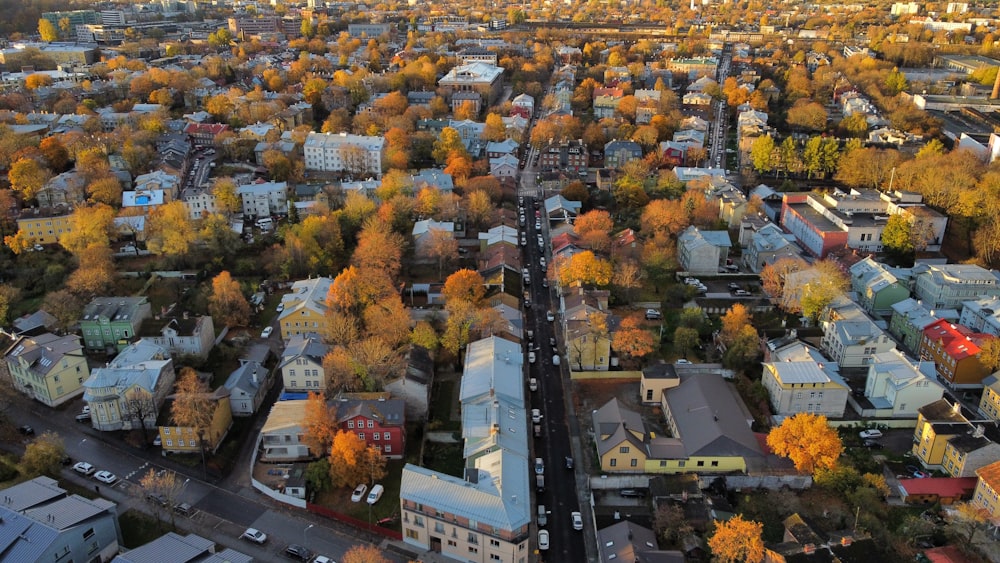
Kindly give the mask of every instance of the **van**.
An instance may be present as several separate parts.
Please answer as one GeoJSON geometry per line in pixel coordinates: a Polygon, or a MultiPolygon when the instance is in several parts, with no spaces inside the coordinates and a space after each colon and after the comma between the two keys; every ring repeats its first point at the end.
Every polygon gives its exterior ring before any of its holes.
{"type": "Polygon", "coordinates": [[[547,517],[545,505],[539,504],[537,508],[537,521],[539,526],[547,526],[547,517]]]}
{"type": "Polygon", "coordinates": [[[545,487],[545,482],[543,474],[536,474],[535,476],[536,486],[536,490],[540,492],[540,491],[544,491],[545,487]]]}
{"type": "Polygon", "coordinates": [[[255,225],[260,229],[266,231],[270,230],[273,226],[273,222],[271,218],[267,217],[268,218],[263,218],[256,220],[255,225]]]}

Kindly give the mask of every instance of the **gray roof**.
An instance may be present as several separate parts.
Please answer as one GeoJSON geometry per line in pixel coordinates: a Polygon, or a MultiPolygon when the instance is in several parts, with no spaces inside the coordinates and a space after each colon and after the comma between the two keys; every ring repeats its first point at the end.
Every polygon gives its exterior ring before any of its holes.
{"type": "Polygon", "coordinates": [[[678,551],[660,551],[658,545],[655,533],[650,529],[626,520],[597,531],[598,545],[601,555],[601,562],[620,561],[624,563],[644,562],[649,560],[644,556],[648,553],[669,554],[674,558],[657,559],[658,561],[684,563],[684,555],[678,551]]]}
{"type": "Polygon", "coordinates": [[[593,423],[599,456],[619,446],[623,441],[627,441],[644,451],[646,449],[642,438],[636,436],[633,431],[645,437],[644,424],[640,415],[636,412],[621,407],[617,399],[613,398],[593,413],[593,423]]]}
{"type": "Polygon", "coordinates": [[[516,454],[525,458],[529,458],[528,441],[528,426],[525,408],[516,406],[499,397],[496,401],[481,401],[477,403],[465,403],[462,407],[462,435],[465,442],[463,457],[468,459],[482,453],[502,449],[516,454]]]}
{"type": "Polygon", "coordinates": [[[224,387],[231,392],[235,389],[245,390],[249,395],[255,395],[267,376],[267,369],[259,363],[254,361],[243,362],[243,363],[231,373],[224,384],[224,387]]]}
{"type": "Polygon", "coordinates": [[[720,376],[706,374],[682,379],[680,386],[664,391],[666,403],[677,429],[678,438],[682,441],[689,456],[723,456],[727,455],[760,457],[764,455],[748,423],[752,418],[734,388],[720,376]]]}
{"type": "Polygon", "coordinates": [[[102,318],[106,318],[112,321],[123,320],[134,320],[140,306],[148,302],[145,297],[98,297],[91,301],[84,309],[82,313],[81,320],[96,320],[102,318]]]}
{"type": "Polygon", "coordinates": [[[90,376],[83,384],[86,390],[84,398],[88,402],[92,400],[91,389],[97,389],[114,387],[122,391],[136,385],[151,393],[156,389],[158,379],[168,368],[172,369],[170,356],[165,348],[143,340],[127,347],[106,367],[93,370],[90,376]]]}
{"type": "Polygon", "coordinates": [[[358,416],[362,416],[369,419],[376,420],[383,426],[402,426],[405,422],[405,401],[401,399],[342,399],[329,403],[336,407],[337,421],[343,421],[358,416]]]}
{"type": "Polygon", "coordinates": [[[77,335],[58,336],[50,333],[46,333],[36,336],[28,336],[20,337],[11,347],[5,355],[9,358],[19,358],[28,365],[31,371],[44,376],[61,362],[64,356],[68,355],[83,356],[83,347],[77,335]]]}
{"type": "Polygon", "coordinates": [[[512,405],[524,408],[525,404],[522,371],[524,357],[519,344],[494,336],[468,344],[463,375],[461,382],[460,401],[464,403],[487,397],[497,396],[506,398],[512,405]]]}
{"type": "Polygon", "coordinates": [[[17,512],[25,510],[65,496],[67,491],[58,486],[58,481],[45,476],[40,476],[33,479],[5,489],[0,494],[0,505],[17,512]]]}
{"type": "Polygon", "coordinates": [[[530,523],[532,512],[529,483],[529,466],[528,459],[503,450],[498,450],[475,460],[476,467],[470,470],[471,479],[467,480],[410,464],[403,468],[400,490],[401,499],[431,507],[442,512],[456,514],[475,521],[481,526],[493,527],[508,531],[517,531],[530,523]]]}
{"type": "Polygon", "coordinates": [[[694,247],[706,244],[722,248],[728,248],[732,246],[730,236],[728,231],[708,231],[700,230],[693,226],[689,226],[679,237],[679,242],[694,247]]]}
{"type": "Polygon", "coordinates": [[[114,558],[111,563],[186,563],[190,562],[205,563],[213,562],[250,563],[254,561],[253,557],[228,548],[221,552],[214,554],[215,542],[194,534],[181,536],[172,531],[146,544],[119,555],[114,558]]]}
{"type": "Polygon", "coordinates": [[[290,339],[285,349],[282,354],[281,361],[278,367],[280,369],[289,363],[299,358],[307,358],[321,365],[323,360],[329,350],[328,346],[320,341],[318,337],[311,335],[307,337],[302,335],[293,335],[290,339]]]}

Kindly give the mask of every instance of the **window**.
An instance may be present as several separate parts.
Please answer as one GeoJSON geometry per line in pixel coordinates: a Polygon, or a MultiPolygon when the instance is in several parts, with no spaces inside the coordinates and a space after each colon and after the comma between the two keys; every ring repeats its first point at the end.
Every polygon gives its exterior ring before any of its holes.
{"type": "Polygon", "coordinates": [[[621,446],[619,450],[620,453],[625,454],[629,453],[629,447],[627,446],[621,446]]]}
{"type": "Polygon", "coordinates": [[[647,390],[646,395],[646,401],[652,401],[653,397],[653,390],[647,390]]]}
{"type": "Polygon", "coordinates": [[[436,521],[434,529],[435,533],[445,533],[445,531],[443,523],[437,522],[436,521]]]}
{"type": "Polygon", "coordinates": [[[490,538],[490,545],[493,547],[500,547],[500,543],[498,540],[490,538]]]}
{"type": "Polygon", "coordinates": [[[373,440],[377,441],[380,440],[380,435],[378,432],[374,432],[373,435],[373,440]]]}
{"type": "Polygon", "coordinates": [[[711,466],[713,467],[717,467],[719,466],[719,462],[717,461],[711,461],[711,466]]]}
{"type": "Polygon", "coordinates": [[[617,465],[617,459],[613,458],[610,461],[610,466],[612,467],[616,467],[617,465]]]}
{"type": "Polygon", "coordinates": [[[384,432],[383,435],[383,440],[390,440],[390,433],[388,432],[384,432]]]}
{"type": "Polygon", "coordinates": [[[291,380],[290,383],[290,387],[292,388],[296,388],[297,386],[297,381],[295,380],[291,380]]]}
{"type": "Polygon", "coordinates": [[[172,447],[173,445],[173,441],[169,439],[167,441],[166,439],[166,444],[168,447],[172,447]]]}
{"type": "Polygon", "coordinates": [[[411,529],[407,528],[406,531],[406,536],[411,539],[418,539],[419,535],[418,531],[411,529]]]}
{"type": "Polygon", "coordinates": [[[678,461],[678,467],[680,468],[684,468],[686,464],[686,461],[682,460],[678,461]]]}
{"type": "Polygon", "coordinates": [[[697,461],[697,464],[695,464],[699,467],[704,467],[704,461],[697,461]]]}
{"type": "Polygon", "coordinates": [[[631,458],[630,466],[633,467],[637,467],[637,459],[633,458],[632,460],[631,458]]]}
{"type": "Polygon", "coordinates": [[[92,528],[88,528],[83,534],[83,539],[88,539],[92,538],[95,534],[94,529],[92,528]]]}
{"type": "Polygon", "coordinates": [[[448,546],[451,547],[457,547],[457,542],[454,540],[449,539],[448,542],[448,546]]]}
{"type": "Polygon", "coordinates": [[[475,534],[470,532],[468,535],[468,539],[467,542],[474,545],[478,545],[478,536],[475,534]]]}
{"type": "Polygon", "coordinates": [[[470,546],[469,548],[468,546],[468,552],[470,553],[477,554],[478,552],[478,548],[470,546]]]}
{"type": "Polygon", "coordinates": [[[354,427],[354,422],[353,420],[349,420],[347,423],[347,425],[349,429],[353,429],[354,427]]]}
{"type": "MultiPolygon", "coordinates": [[[[502,561],[502,560],[499,555],[495,554],[490,554],[490,560],[493,561],[502,561]]],[[[496,543],[499,545],[499,542],[496,543]]]]}
{"type": "Polygon", "coordinates": [[[366,437],[364,432],[359,432],[358,434],[358,438],[361,440],[366,440],[366,437]]]}
{"type": "Polygon", "coordinates": [[[391,445],[386,444],[386,445],[383,446],[383,449],[385,453],[390,453],[391,451],[391,445]]]}
{"type": "Polygon", "coordinates": [[[296,370],[292,369],[290,370],[289,371],[289,375],[293,377],[296,375],[295,371],[296,370]]]}
{"type": "Polygon", "coordinates": [[[369,429],[374,428],[374,421],[372,420],[368,420],[367,422],[367,426],[369,429]]]}

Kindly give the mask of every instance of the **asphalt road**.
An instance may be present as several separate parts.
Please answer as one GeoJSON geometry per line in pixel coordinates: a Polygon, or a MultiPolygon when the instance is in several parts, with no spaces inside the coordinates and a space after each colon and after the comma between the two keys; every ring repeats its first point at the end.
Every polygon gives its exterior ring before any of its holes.
{"type": "Polygon", "coordinates": [[[555,310],[550,289],[541,285],[546,273],[539,262],[549,247],[544,210],[540,210],[544,246],[540,249],[536,241],[539,231],[535,229],[533,199],[526,196],[524,205],[528,243],[525,247],[525,262],[531,274],[532,283],[530,289],[532,306],[525,309],[525,327],[534,331],[534,339],[526,341],[529,349],[535,351],[536,362],[528,365],[529,376],[538,379],[539,390],[530,394],[530,408],[539,408],[543,414],[541,438],[534,438],[534,455],[543,459],[545,467],[545,489],[536,493],[536,506],[543,503],[549,513],[547,528],[550,535],[550,550],[541,553],[543,561],[564,562],[580,562],[588,560],[581,531],[574,530],[571,523],[571,513],[580,509],[575,472],[566,468],[565,458],[574,456],[566,407],[561,366],[553,366],[553,355],[560,352],[550,345],[550,338],[559,338],[556,334],[556,323],[547,320],[546,312],[555,310]]]}

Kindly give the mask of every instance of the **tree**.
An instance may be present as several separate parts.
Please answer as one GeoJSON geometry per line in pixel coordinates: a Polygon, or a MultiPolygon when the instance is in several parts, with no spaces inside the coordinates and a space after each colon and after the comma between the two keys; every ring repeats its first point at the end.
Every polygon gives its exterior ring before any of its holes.
{"type": "Polygon", "coordinates": [[[4,326],[8,326],[11,309],[14,304],[18,302],[21,294],[21,290],[13,285],[5,284],[0,284],[0,325],[4,326]]]}
{"type": "Polygon", "coordinates": [[[189,254],[197,239],[198,232],[195,228],[183,201],[176,200],[155,208],[151,211],[146,224],[147,240],[147,248],[154,254],[182,257],[189,254]]]}
{"type": "Polygon", "coordinates": [[[209,309],[216,320],[231,327],[248,325],[250,317],[250,307],[237,281],[233,279],[228,271],[222,271],[212,280],[212,293],[209,299],[209,309]]]}
{"type": "Polygon", "coordinates": [[[680,355],[686,357],[698,344],[700,340],[700,336],[697,329],[683,326],[678,326],[674,332],[674,351],[680,355]]]}
{"type": "Polygon", "coordinates": [[[619,288],[625,292],[628,304],[632,305],[632,290],[642,287],[642,281],[646,275],[639,263],[631,259],[625,259],[617,262],[612,280],[613,285],[619,288]]]}
{"type": "Polygon", "coordinates": [[[482,276],[477,271],[468,269],[460,269],[449,276],[445,282],[442,293],[447,303],[456,300],[461,300],[478,307],[486,292],[485,282],[482,276]]]}
{"type": "Polygon", "coordinates": [[[637,317],[630,316],[623,319],[619,327],[614,333],[612,339],[612,348],[620,353],[633,358],[640,358],[655,351],[655,342],[652,334],[642,326],[637,317]]]}
{"type": "Polygon", "coordinates": [[[328,458],[330,465],[330,474],[331,482],[334,487],[353,486],[359,483],[366,483],[373,484],[387,474],[385,468],[386,462],[379,451],[373,446],[369,446],[353,432],[347,431],[339,431],[333,439],[328,458]]]}
{"type": "Polygon", "coordinates": [[[644,233],[676,236],[690,225],[690,219],[679,200],[673,200],[657,199],[649,203],[643,210],[640,220],[641,229],[644,233]]]}
{"type": "Polygon", "coordinates": [[[569,259],[561,260],[557,265],[557,272],[561,285],[568,286],[574,283],[592,284],[599,286],[607,286],[611,281],[613,273],[613,268],[610,262],[597,256],[592,252],[588,250],[572,255],[569,259]]]}
{"type": "Polygon", "coordinates": [[[39,149],[47,161],[50,168],[56,171],[63,171],[66,167],[69,161],[69,153],[67,149],[57,137],[47,137],[42,139],[39,145],[39,149]]]}
{"type": "Polygon", "coordinates": [[[123,191],[119,180],[113,176],[106,176],[94,180],[87,185],[86,191],[89,196],[91,202],[107,205],[117,205],[121,203],[123,191]]]}
{"type": "Polygon", "coordinates": [[[764,546],[762,538],[763,524],[750,520],[744,520],[740,514],[726,521],[717,521],[715,531],[708,543],[710,549],[716,560],[722,563],[761,563],[764,558],[764,546]]]}
{"type": "Polygon", "coordinates": [[[207,382],[201,379],[196,371],[190,367],[183,367],[178,375],[173,402],[171,406],[171,417],[176,426],[192,428],[197,436],[202,459],[203,471],[207,471],[205,451],[205,437],[210,428],[215,412],[215,404],[210,396],[211,390],[207,382]]]}
{"type": "Polygon", "coordinates": [[[332,444],[338,429],[336,421],[336,409],[327,404],[325,395],[321,393],[309,393],[304,413],[303,438],[312,453],[317,456],[325,456],[332,444]]]}
{"type": "Polygon", "coordinates": [[[502,118],[499,114],[490,112],[486,117],[484,128],[481,137],[483,140],[496,142],[503,141],[506,137],[506,128],[502,118]]]}
{"type": "Polygon", "coordinates": [[[426,321],[418,321],[411,331],[411,341],[415,346],[419,346],[428,350],[433,357],[440,343],[438,335],[433,326],[426,321]]]}
{"type": "Polygon", "coordinates": [[[777,261],[764,266],[760,275],[762,288],[775,304],[779,304],[784,302],[785,279],[788,274],[805,269],[808,265],[803,261],[796,258],[782,258],[777,261]]]}
{"type": "Polygon", "coordinates": [[[358,243],[352,258],[352,263],[363,269],[371,269],[382,272],[393,278],[400,272],[402,253],[405,242],[402,236],[392,230],[388,223],[376,217],[365,220],[363,228],[358,237],[358,243]]]}
{"type": "Polygon", "coordinates": [[[439,270],[439,280],[443,279],[443,267],[445,263],[457,259],[458,255],[458,242],[455,238],[452,232],[441,229],[431,228],[427,235],[428,239],[425,244],[419,246],[419,253],[426,257],[437,261],[439,270]]]}
{"type": "Polygon", "coordinates": [[[49,42],[58,41],[58,32],[56,27],[52,22],[44,18],[38,19],[38,32],[42,41],[49,42]]]}
{"type": "Polygon", "coordinates": [[[767,437],[767,444],[777,456],[790,458],[798,471],[812,473],[819,469],[828,469],[834,467],[843,450],[842,443],[837,432],[830,427],[825,416],[809,413],[799,413],[784,420],[781,425],[771,430],[767,437]]]}
{"type": "Polygon", "coordinates": [[[78,256],[85,250],[89,248],[98,247],[106,249],[110,247],[111,239],[115,233],[114,219],[115,215],[114,209],[104,204],[98,204],[87,206],[78,206],[73,212],[69,219],[70,228],[60,235],[59,242],[66,250],[78,256]]]}
{"type": "Polygon", "coordinates": [[[47,293],[43,301],[42,308],[57,319],[58,326],[61,330],[65,330],[70,326],[77,322],[85,304],[78,296],[65,289],[47,293]]]}
{"type": "Polygon", "coordinates": [[[734,342],[744,326],[751,326],[751,317],[749,312],[744,305],[740,303],[735,303],[721,318],[722,327],[719,334],[719,340],[724,344],[728,346],[734,342]]]}
{"type": "Polygon", "coordinates": [[[895,259],[898,262],[912,264],[915,251],[914,239],[910,222],[901,214],[897,213],[890,216],[882,232],[882,242],[885,252],[895,259]]]}
{"type": "Polygon", "coordinates": [[[971,501],[953,504],[949,511],[948,524],[948,530],[953,535],[957,536],[967,544],[972,544],[972,541],[979,526],[989,521],[989,513],[979,505],[975,504],[971,501]]]}
{"type": "Polygon", "coordinates": [[[759,173],[765,173],[773,170],[773,156],[775,145],[773,138],[769,135],[756,137],[751,146],[751,161],[754,169],[759,173]]]}
{"type": "Polygon", "coordinates": [[[801,308],[804,315],[815,320],[833,299],[842,294],[849,285],[849,279],[834,261],[825,260],[815,263],[811,268],[816,274],[802,288],[800,299],[801,308]]]}
{"type": "Polygon", "coordinates": [[[56,477],[60,474],[62,461],[66,454],[62,439],[55,432],[47,431],[30,442],[26,447],[20,463],[21,470],[25,476],[30,477],[45,475],[56,477]]]}
{"type": "Polygon", "coordinates": [[[51,177],[51,172],[36,160],[32,158],[21,158],[12,164],[8,174],[8,178],[12,189],[20,193],[25,200],[29,200],[34,199],[37,194],[51,177]]]}
{"type": "Polygon", "coordinates": [[[745,370],[756,362],[760,353],[759,342],[759,337],[755,328],[751,325],[744,325],[740,327],[733,340],[728,346],[723,357],[723,363],[727,368],[745,370]]]}
{"type": "Polygon", "coordinates": [[[215,180],[212,186],[212,194],[215,198],[217,208],[224,213],[226,217],[230,217],[242,209],[241,201],[235,181],[230,177],[222,177],[215,180]]]}
{"type": "Polygon", "coordinates": [[[66,289],[88,300],[98,295],[106,293],[113,285],[116,274],[110,249],[108,247],[92,246],[83,250],[77,254],[79,265],[78,269],[71,274],[66,283],[66,289]]]}
{"type": "Polygon", "coordinates": [[[360,318],[363,311],[369,306],[380,301],[388,296],[396,294],[392,279],[383,271],[370,268],[361,268],[351,265],[346,268],[335,278],[327,296],[327,303],[331,305],[337,310],[350,315],[355,318],[360,318]]]}
{"type": "Polygon", "coordinates": [[[151,505],[159,520],[161,510],[170,516],[171,526],[175,526],[175,511],[171,508],[176,505],[186,481],[180,482],[175,472],[150,468],[139,480],[140,487],[136,493],[144,496],[141,498],[151,505]]]}
{"type": "Polygon", "coordinates": [[[341,558],[342,563],[390,563],[389,559],[387,559],[377,547],[367,544],[358,544],[350,548],[341,558]]]}
{"type": "Polygon", "coordinates": [[[434,143],[434,147],[432,153],[433,158],[440,164],[445,163],[453,152],[461,154],[467,154],[464,142],[457,130],[451,127],[444,127],[442,130],[438,140],[434,143]]]}
{"type": "Polygon", "coordinates": [[[467,184],[466,209],[467,217],[470,222],[481,227],[485,226],[491,223],[495,215],[496,209],[494,204],[488,192],[484,190],[469,191],[467,184]]]}
{"type": "Polygon", "coordinates": [[[606,251],[610,245],[610,233],[614,227],[613,221],[609,213],[603,210],[592,210],[578,216],[574,224],[576,233],[580,238],[581,246],[600,252],[606,251]]]}
{"type": "Polygon", "coordinates": [[[796,101],[794,105],[789,109],[786,118],[788,125],[794,128],[810,131],[822,131],[826,129],[827,119],[827,112],[821,104],[805,98],[796,101]]]}

